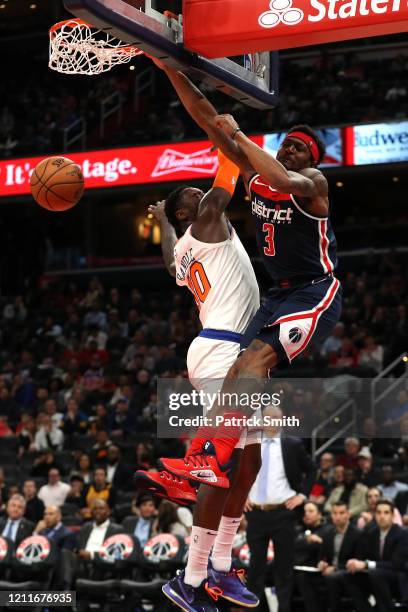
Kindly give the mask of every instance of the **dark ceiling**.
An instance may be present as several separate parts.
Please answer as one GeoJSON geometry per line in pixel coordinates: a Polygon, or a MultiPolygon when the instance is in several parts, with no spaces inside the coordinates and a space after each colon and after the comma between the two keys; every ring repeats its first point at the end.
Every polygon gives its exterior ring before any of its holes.
{"type": "Polygon", "coordinates": [[[2,39],[17,36],[35,35],[46,31],[50,25],[62,18],[66,15],[63,6],[62,0],[0,0],[0,38],[2,39]]]}

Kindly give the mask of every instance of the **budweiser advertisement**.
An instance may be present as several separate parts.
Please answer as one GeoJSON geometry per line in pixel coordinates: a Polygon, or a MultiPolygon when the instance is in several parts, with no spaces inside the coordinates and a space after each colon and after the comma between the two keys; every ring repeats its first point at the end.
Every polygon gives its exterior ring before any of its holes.
{"type": "MultiPolygon", "coordinates": [[[[85,179],[86,189],[165,182],[191,180],[215,176],[218,166],[217,152],[211,150],[212,144],[208,141],[194,141],[196,142],[166,144],[151,146],[88,152],[84,153],[68,154],[70,158],[81,166],[85,179]]],[[[8,160],[0,162],[0,196],[11,196],[28,194],[30,190],[30,177],[35,167],[43,157],[8,160]]],[[[263,147],[264,136],[254,136],[253,140],[263,147]]]]}
{"type": "Polygon", "coordinates": [[[347,165],[366,165],[382,163],[404,162],[408,162],[408,121],[384,124],[375,124],[363,125],[347,128],[346,140],[349,144],[347,151],[345,160],[347,165]]]}
{"type": "Polygon", "coordinates": [[[408,25],[408,0],[250,0],[183,0],[184,45],[189,49],[210,58],[240,55],[249,52],[276,50],[364,37],[369,37],[407,31],[408,25]],[[212,14],[212,19],[208,19],[208,14],[212,14]]]}

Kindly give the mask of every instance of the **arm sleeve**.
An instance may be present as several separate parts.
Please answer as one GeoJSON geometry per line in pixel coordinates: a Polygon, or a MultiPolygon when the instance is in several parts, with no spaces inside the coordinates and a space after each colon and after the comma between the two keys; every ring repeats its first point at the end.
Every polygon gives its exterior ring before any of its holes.
{"type": "Polygon", "coordinates": [[[238,166],[231,161],[220,151],[218,152],[219,166],[218,171],[216,177],[214,181],[213,188],[219,187],[224,189],[232,196],[234,192],[240,172],[238,166]]]}

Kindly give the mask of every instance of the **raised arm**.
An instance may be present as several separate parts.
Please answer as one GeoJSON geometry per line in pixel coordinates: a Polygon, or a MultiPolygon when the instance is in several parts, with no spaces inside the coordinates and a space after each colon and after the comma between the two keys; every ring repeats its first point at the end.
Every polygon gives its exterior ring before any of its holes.
{"type": "Polygon", "coordinates": [[[177,93],[179,98],[186,110],[197,124],[207,133],[209,139],[233,162],[239,167],[245,181],[253,174],[253,170],[246,156],[240,148],[215,125],[215,119],[218,113],[214,107],[196,86],[181,72],[175,70],[163,64],[158,60],[152,58],[155,64],[165,72],[177,93]]]}
{"type": "Polygon", "coordinates": [[[219,168],[212,188],[203,198],[200,203],[197,217],[192,226],[192,232],[194,237],[203,242],[210,243],[222,242],[230,237],[230,233],[224,212],[232,197],[235,189],[240,172],[239,167],[225,157],[223,153],[219,151],[219,168]]]}
{"type": "Polygon", "coordinates": [[[167,269],[170,275],[174,277],[176,276],[176,271],[174,257],[174,248],[177,242],[177,236],[174,228],[169,222],[165,212],[165,201],[161,201],[148,207],[148,212],[154,215],[154,216],[159,222],[161,229],[161,243],[163,258],[167,269]]]}
{"type": "Polygon", "coordinates": [[[217,126],[222,129],[225,135],[235,142],[248,159],[251,165],[262,178],[278,191],[282,193],[289,193],[302,197],[308,198],[321,197],[325,198],[328,194],[328,186],[325,178],[320,171],[314,168],[307,168],[301,172],[288,171],[284,166],[271,155],[249,139],[240,129],[239,126],[231,115],[219,115],[216,120],[217,126]]]}

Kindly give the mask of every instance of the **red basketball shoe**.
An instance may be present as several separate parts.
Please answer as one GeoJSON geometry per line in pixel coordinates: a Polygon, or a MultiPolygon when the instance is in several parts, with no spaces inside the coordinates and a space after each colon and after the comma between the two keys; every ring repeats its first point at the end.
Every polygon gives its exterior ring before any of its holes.
{"type": "Polygon", "coordinates": [[[208,441],[203,445],[203,450],[201,454],[188,455],[182,459],[160,458],[158,462],[159,467],[183,479],[195,481],[215,487],[225,488],[229,488],[230,484],[228,474],[232,466],[231,461],[224,465],[220,465],[218,461],[213,443],[208,441]]]}
{"type": "Polygon", "coordinates": [[[140,470],[135,473],[134,478],[137,486],[143,488],[156,496],[164,498],[184,506],[194,504],[197,500],[197,489],[191,485],[187,480],[180,478],[166,471],[154,472],[140,470]]]}

